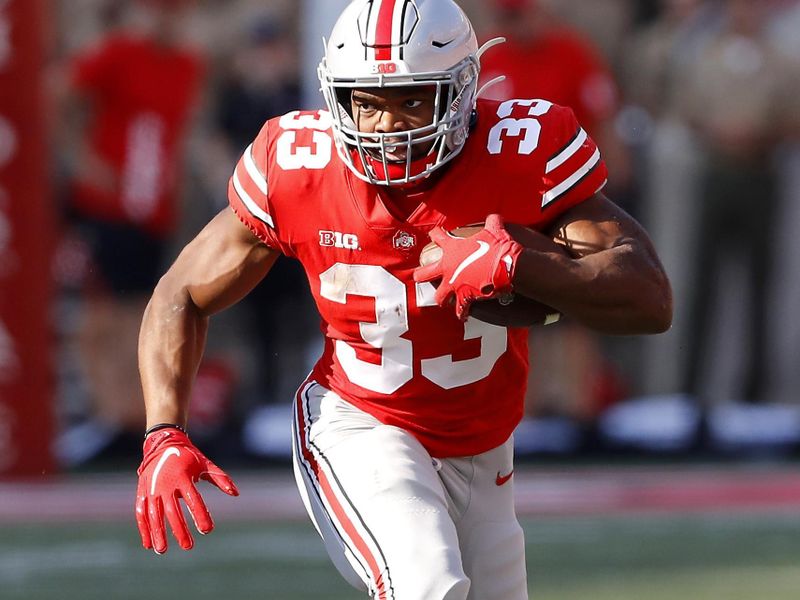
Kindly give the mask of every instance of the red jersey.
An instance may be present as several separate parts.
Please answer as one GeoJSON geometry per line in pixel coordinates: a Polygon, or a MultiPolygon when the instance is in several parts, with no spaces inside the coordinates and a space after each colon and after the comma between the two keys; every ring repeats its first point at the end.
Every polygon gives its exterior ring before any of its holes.
{"type": "Polygon", "coordinates": [[[188,51],[165,47],[147,39],[118,35],[107,39],[98,47],[76,58],[72,66],[72,84],[90,98],[92,114],[88,143],[93,151],[113,169],[117,184],[112,191],[101,189],[90,181],[76,181],[75,205],[88,216],[105,220],[140,224],[155,234],[169,233],[175,225],[176,192],[179,145],[184,126],[201,83],[202,64],[199,56],[188,51]]]}
{"type": "Polygon", "coordinates": [[[483,96],[495,99],[522,98],[544,98],[573,109],[582,125],[591,133],[599,122],[613,116],[617,106],[617,94],[615,84],[608,68],[597,51],[577,33],[567,28],[560,28],[549,32],[538,38],[525,43],[513,39],[494,47],[481,58],[481,84],[502,75],[506,76],[506,80],[489,87],[483,96]]]}
{"type": "Polygon", "coordinates": [[[578,124],[571,110],[539,100],[479,101],[476,122],[460,155],[438,174],[436,183],[421,196],[421,203],[406,219],[395,218],[382,189],[359,180],[338,157],[332,140],[330,115],[325,111],[292,113],[269,121],[239,161],[229,186],[229,201],[236,214],[264,243],[302,262],[322,319],[325,347],[311,377],[386,424],[400,427],[414,434],[434,457],[463,456],[484,452],[506,441],[521,418],[528,368],[527,329],[499,327],[471,319],[462,324],[451,309],[435,305],[431,283],[414,283],[412,274],[432,227],[440,225],[447,229],[483,221],[489,213],[501,213],[506,220],[542,230],[565,210],[591,196],[606,183],[606,169],[596,146],[578,124]]]}

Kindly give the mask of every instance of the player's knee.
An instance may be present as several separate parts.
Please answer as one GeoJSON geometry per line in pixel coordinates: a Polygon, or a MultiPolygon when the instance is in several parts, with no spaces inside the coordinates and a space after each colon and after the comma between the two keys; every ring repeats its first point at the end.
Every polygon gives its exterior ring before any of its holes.
{"type": "Polygon", "coordinates": [[[504,524],[498,523],[486,523],[475,528],[471,533],[466,545],[464,563],[465,572],[472,578],[473,583],[469,600],[480,600],[484,598],[496,600],[527,600],[527,576],[525,564],[524,533],[518,523],[510,521],[504,524]]]}

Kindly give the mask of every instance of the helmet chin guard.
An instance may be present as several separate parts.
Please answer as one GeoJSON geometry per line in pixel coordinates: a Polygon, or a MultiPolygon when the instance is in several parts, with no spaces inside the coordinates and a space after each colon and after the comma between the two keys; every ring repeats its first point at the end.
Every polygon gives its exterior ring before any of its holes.
{"type": "Polygon", "coordinates": [[[357,177],[372,184],[399,186],[424,179],[458,155],[466,141],[477,95],[480,52],[473,28],[463,11],[451,0],[354,0],[344,11],[335,25],[318,70],[322,93],[333,118],[333,133],[338,155],[357,177]],[[351,116],[350,97],[355,88],[430,87],[435,96],[433,120],[429,125],[408,130],[388,133],[360,132],[351,116]],[[405,159],[388,159],[386,153],[399,152],[405,159]],[[420,146],[430,149],[420,157],[420,146]]]}

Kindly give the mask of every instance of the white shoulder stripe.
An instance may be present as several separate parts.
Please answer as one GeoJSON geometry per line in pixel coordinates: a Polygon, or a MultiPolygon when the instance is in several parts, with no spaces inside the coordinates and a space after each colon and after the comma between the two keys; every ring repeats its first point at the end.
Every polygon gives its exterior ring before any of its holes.
{"type": "Polygon", "coordinates": [[[600,160],[600,152],[597,148],[592,156],[582,167],[577,170],[568,178],[561,183],[557,185],[543,195],[542,204],[542,208],[565,193],[589,172],[600,160]]]}
{"type": "Polygon", "coordinates": [[[551,172],[560,166],[575,154],[587,139],[587,133],[581,128],[575,140],[566,148],[556,156],[549,161],[546,166],[546,174],[551,172]]]}
{"type": "Polygon", "coordinates": [[[245,151],[243,155],[244,162],[247,172],[251,179],[256,185],[263,195],[267,195],[268,189],[267,180],[260,172],[256,165],[252,155],[252,144],[250,144],[245,151]]]}
{"type": "Polygon", "coordinates": [[[235,170],[232,179],[234,188],[242,201],[253,216],[270,226],[274,228],[274,225],[271,216],[258,206],[249,195],[242,185],[238,177],[238,173],[235,170]]]}

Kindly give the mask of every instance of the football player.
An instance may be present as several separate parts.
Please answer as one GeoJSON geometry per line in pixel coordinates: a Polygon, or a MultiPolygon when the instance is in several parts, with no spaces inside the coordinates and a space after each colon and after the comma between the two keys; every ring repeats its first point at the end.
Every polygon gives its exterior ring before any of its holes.
{"type": "Polygon", "coordinates": [[[494,325],[469,317],[473,303],[512,293],[531,298],[599,331],[625,334],[662,332],[671,324],[671,288],[643,228],[601,193],[607,174],[598,149],[567,109],[540,99],[479,100],[480,50],[470,21],[452,0],[355,0],[344,10],[331,35],[319,74],[328,111],[292,112],[268,122],[238,162],[228,190],[230,209],[222,210],[184,250],[159,283],[143,318],[139,359],[149,418],[135,510],[143,544],[161,554],[167,550],[165,517],[182,549],[194,545],[178,503],[183,497],[201,534],[214,526],[194,483],[205,478],[232,496],[238,493],[232,481],[193,445],[186,432],[188,390],[202,353],[209,317],[245,296],[283,253],[302,262],[322,319],[325,344],[322,356],[297,393],[294,406],[294,471],[304,503],[336,567],[349,582],[378,599],[527,599],[523,533],[513,510],[512,431],[521,418],[527,369],[527,328],[494,325]],[[419,268],[419,254],[431,237],[442,249],[441,260],[419,268]],[[459,239],[445,232],[466,224],[486,223],[475,235],[459,239]],[[522,246],[503,223],[532,229],[522,246]]]}

